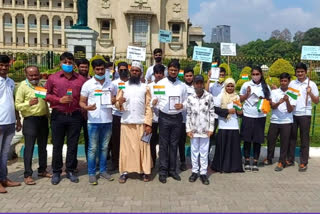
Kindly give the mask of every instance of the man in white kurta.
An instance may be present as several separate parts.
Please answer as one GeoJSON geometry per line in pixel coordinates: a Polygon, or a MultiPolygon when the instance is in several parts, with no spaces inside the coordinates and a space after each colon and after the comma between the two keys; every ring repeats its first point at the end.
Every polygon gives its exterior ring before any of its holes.
{"type": "Polygon", "coordinates": [[[133,62],[131,68],[129,81],[125,82],[125,87],[118,91],[116,107],[123,112],[121,120],[120,154],[119,165],[119,170],[121,175],[119,179],[119,183],[125,183],[128,177],[128,173],[138,173],[143,175],[143,180],[146,182],[150,180],[149,174],[151,174],[152,162],[150,147],[150,143],[143,142],[141,139],[144,134],[150,134],[152,130],[152,111],[150,106],[151,96],[149,88],[146,84],[140,82],[142,67],[141,63],[137,62],[133,62]]]}

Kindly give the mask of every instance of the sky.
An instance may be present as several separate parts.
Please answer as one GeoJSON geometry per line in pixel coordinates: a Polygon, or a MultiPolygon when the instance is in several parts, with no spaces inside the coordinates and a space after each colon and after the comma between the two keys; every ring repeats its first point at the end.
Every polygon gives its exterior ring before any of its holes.
{"type": "Polygon", "coordinates": [[[320,27],[320,0],[189,0],[189,14],[190,20],[194,26],[202,26],[205,33],[206,34],[205,41],[210,42],[211,36],[211,29],[217,25],[231,25],[231,41],[241,44],[245,44],[253,40],[259,39],[259,38],[264,40],[269,38],[272,31],[277,29],[281,31],[286,28],[290,30],[293,36],[298,31],[305,31],[313,27],[320,27]]]}

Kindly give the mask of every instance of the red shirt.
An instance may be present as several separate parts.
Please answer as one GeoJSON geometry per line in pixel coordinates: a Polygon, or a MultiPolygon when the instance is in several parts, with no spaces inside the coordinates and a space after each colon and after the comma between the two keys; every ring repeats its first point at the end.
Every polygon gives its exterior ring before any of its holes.
{"type": "Polygon", "coordinates": [[[79,105],[80,95],[82,85],[86,82],[85,78],[79,74],[75,72],[72,72],[72,77],[69,79],[66,78],[63,71],[59,71],[49,77],[45,86],[47,90],[46,100],[50,103],[51,108],[55,109],[61,112],[68,113],[70,113],[81,109],[79,105]],[[69,104],[62,104],[58,101],[64,96],[67,95],[67,90],[72,88],[72,92],[73,102],[69,104]]]}

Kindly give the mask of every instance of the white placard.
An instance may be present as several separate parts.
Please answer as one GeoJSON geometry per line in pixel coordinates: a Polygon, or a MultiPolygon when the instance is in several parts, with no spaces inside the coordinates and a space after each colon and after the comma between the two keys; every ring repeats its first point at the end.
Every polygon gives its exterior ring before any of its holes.
{"type": "Polygon", "coordinates": [[[211,73],[210,80],[213,81],[218,81],[220,76],[220,68],[218,67],[212,67],[211,69],[211,73]]]}
{"type": "Polygon", "coordinates": [[[236,43],[220,43],[220,48],[222,57],[223,56],[236,56],[236,43]]]}
{"type": "Polygon", "coordinates": [[[113,62],[115,60],[116,56],[116,47],[113,47],[113,52],[112,56],[113,62]]]}
{"type": "Polygon", "coordinates": [[[128,46],[127,53],[127,59],[139,61],[145,61],[146,57],[146,48],[137,47],[133,46],[128,46]]]}
{"type": "Polygon", "coordinates": [[[319,61],[320,59],[320,46],[302,46],[301,60],[310,60],[319,61]]]}

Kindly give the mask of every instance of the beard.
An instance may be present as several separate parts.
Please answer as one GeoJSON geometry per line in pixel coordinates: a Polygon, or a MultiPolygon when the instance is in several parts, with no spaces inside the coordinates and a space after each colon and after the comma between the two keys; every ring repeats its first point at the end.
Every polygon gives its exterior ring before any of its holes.
{"type": "Polygon", "coordinates": [[[140,76],[136,77],[137,76],[130,76],[129,81],[130,86],[132,84],[136,85],[140,84],[140,76]]]}

